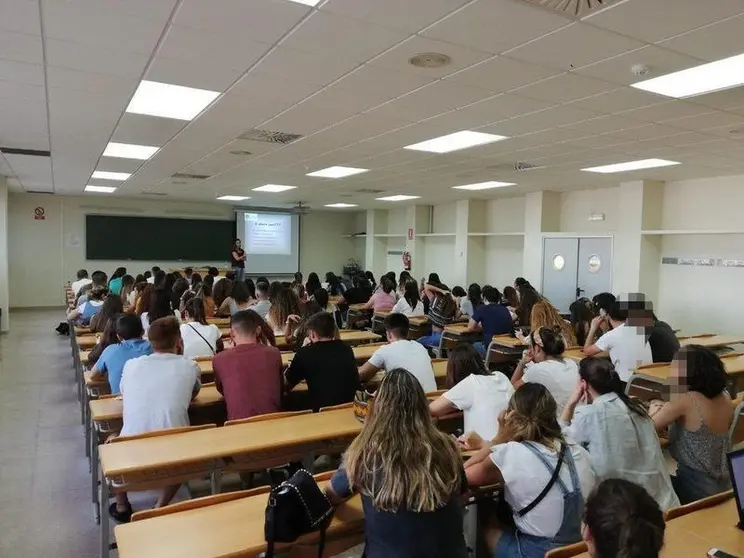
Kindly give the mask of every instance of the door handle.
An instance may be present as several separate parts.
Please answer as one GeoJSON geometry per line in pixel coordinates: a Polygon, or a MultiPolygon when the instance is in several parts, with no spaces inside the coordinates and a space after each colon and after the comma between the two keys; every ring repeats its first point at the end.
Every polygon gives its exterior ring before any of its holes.
{"type": "Polygon", "coordinates": [[[581,287],[577,287],[576,290],[576,297],[577,299],[581,297],[581,294],[585,292],[585,290],[580,288],[581,287]]]}

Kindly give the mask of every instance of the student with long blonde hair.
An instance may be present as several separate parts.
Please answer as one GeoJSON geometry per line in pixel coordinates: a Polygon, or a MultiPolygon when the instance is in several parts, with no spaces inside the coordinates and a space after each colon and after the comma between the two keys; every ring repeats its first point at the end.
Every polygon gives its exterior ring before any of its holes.
{"type": "Polygon", "coordinates": [[[498,435],[492,442],[493,446],[482,449],[465,464],[469,486],[479,486],[500,483],[504,486],[504,498],[512,511],[514,527],[494,526],[487,534],[487,542],[493,556],[501,558],[542,558],[551,549],[580,541],[584,501],[594,487],[595,478],[587,451],[578,445],[569,445],[564,438],[556,417],[557,409],[555,400],[542,384],[525,384],[514,392],[508,409],[500,415],[498,435]]]}
{"type": "Polygon", "coordinates": [[[570,324],[565,320],[561,316],[555,307],[547,299],[541,299],[533,305],[530,316],[530,325],[531,331],[537,331],[541,328],[550,328],[559,327],[563,335],[565,342],[568,347],[575,346],[577,343],[576,336],[570,324]]]}
{"type": "Polygon", "coordinates": [[[342,465],[334,475],[327,488],[328,497],[335,503],[348,499],[356,492],[361,493],[365,520],[366,544],[365,554],[366,558],[464,558],[468,556],[462,529],[463,516],[459,496],[466,488],[460,454],[453,440],[436,428],[429,413],[428,401],[418,380],[405,369],[390,370],[381,382],[371,411],[360,434],[351,444],[344,457],[342,465]]]}

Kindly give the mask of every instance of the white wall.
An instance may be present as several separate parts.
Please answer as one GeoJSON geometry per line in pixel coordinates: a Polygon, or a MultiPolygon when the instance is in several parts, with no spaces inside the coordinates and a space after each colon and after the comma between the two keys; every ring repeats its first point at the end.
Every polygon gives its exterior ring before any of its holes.
{"type": "Polygon", "coordinates": [[[426,237],[422,240],[425,275],[434,272],[438,273],[441,280],[451,288],[454,286],[458,276],[453,264],[455,260],[455,239],[453,236],[435,237],[426,237]]]}
{"type": "MultiPolygon", "coordinates": [[[[483,229],[478,227],[478,223],[471,222],[471,228],[470,232],[520,232],[524,231],[525,221],[525,196],[491,200],[485,202],[485,221],[483,229]]],[[[470,202],[472,207],[474,202],[470,202]]]]}
{"type": "Polygon", "coordinates": [[[485,238],[485,247],[486,257],[485,276],[480,284],[490,284],[502,291],[504,286],[512,285],[515,278],[523,274],[524,236],[495,236],[485,238]]]}
{"type": "MultiPolygon", "coordinates": [[[[100,269],[110,274],[117,266],[124,266],[136,273],[157,265],[166,268],[183,266],[183,262],[88,261],[85,257],[85,215],[89,213],[168,217],[177,218],[234,219],[233,207],[229,205],[162,201],[148,201],[95,197],[69,197],[45,195],[11,195],[9,199],[8,242],[10,277],[10,307],[55,306],[64,303],[62,285],[68,281],[73,280],[78,269],[85,268],[90,272],[100,269]],[[34,220],[35,207],[44,207],[45,220],[34,220]]],[[[300,269],[306,274],[311,271],[322,273],[329,271],[340,272],[350,257],[357,257],[360,252],[358,245],[362,241],[342,237],[355,231],[356,217],[354,213],[332,212],[312,212],[301,217],[300,269]]],[[[223,267],[226,261],[198,263],[223,267]]]]}
{"type": "Polygon", "coordinates": [[[0,309],[2,309],[2,318],[0,324],[0,331],[6,331],[9,329],[9,279],[8,246],[8,191],[6,181],[4,177],[0,177],[0,309]]]}
{"type": "Polygon", "coordinates": [[[563,192],[560,196],[560,231],[565,232],[594,233],[617,230],[618,218],[618,188],[606,188],[602,189],[563,192]],[[589,215],[602,213],[606,216],[604,221],[588,221],[589,215]]]}

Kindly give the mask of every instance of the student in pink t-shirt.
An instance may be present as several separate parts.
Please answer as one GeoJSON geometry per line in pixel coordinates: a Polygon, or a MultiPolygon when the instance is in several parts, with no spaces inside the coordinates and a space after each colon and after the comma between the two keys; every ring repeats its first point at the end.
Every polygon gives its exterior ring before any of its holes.
{"type": "Polygon", "coordinates": [[[376,312],[390,312],[395,304],[396,303],[395,288],[395,284],[391,279],[386,276],[383,276],[380,283],[380,290],[374,293],[364,307],[368,309],[372,309],[376,312]]]}

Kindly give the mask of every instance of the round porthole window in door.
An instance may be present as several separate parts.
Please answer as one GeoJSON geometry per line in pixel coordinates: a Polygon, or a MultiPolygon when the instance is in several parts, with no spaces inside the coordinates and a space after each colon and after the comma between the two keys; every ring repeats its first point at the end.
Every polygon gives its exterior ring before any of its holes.
{"type": "Polygon", "coordinates": [[[602,263],[600,256],[596,254],[592,254],[588,259],[588,271],[594,274],[598,273],[601,269],[602,263]]]}
{"type": "Polygon", "coordinates": [[[565,258],[560,254],[556,254],[555,256],[554,254],[552,261],[552,265],[553,269],[557,271],[561,271],[564,269],[565,265],[565,258]]]}

